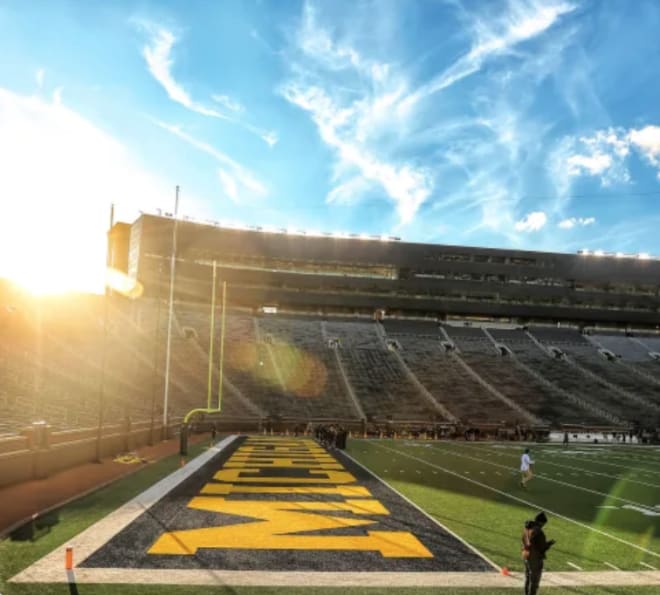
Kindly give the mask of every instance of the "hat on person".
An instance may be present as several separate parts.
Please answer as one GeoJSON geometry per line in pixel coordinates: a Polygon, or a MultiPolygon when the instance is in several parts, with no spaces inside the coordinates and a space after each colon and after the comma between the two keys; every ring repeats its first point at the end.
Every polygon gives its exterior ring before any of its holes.
{"type": "Polygon", "coordinates": [[[534,520],[539,524],[543,525],[547,523],[547,517],[544,512],[540,512],[535,518],[534,520]]]}

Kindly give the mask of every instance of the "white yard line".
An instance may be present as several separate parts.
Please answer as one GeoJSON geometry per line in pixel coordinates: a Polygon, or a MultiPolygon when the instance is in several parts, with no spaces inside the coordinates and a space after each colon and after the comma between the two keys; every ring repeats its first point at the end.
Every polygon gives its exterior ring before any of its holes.
{"type": "Polygon", "coordinates": [[[640,561],[640,565],[641,565],[652,570],[657,570],[657,568],[649,564],[642,561],[640,561]]]}
{"type": "MultiPolygon", "coordinates": [[[[373,445],[382,449],[397,453],[408,458],[422,463],[442,471],[448,474],[479,486],[485,489],[501,495],[512,500],[519,502],[531,508],[535,509],[539,508],[538,504],[518,497],[471,478],[467,478],[456,472],[407,453],[398,451],[373,441],[373,445]]],[[[572,518],[544,507],[545,512],[566,521],[630,547],[638,550],[660,559],[660,553],[651,550],[616,536],[572,518]]]]}
{"type": "MultiPolygon", "coordinates": [[[[634,506],[648,508],[652,505],[646,505],[642,503],[595,490],[557,479],[537,473],[533,477],[545,480],[578,490],[590,493],[608,498],[612,500],[618,500],[634,506]]],[[[458,453],[454,450],[450,450],[435,448],[436,451],[460,458],[476,461],[483,464],[494,466],[504,469],[510,470],[514,473],[518,473],[517,468],[513,468],[509,466],[503,465],[490,461],[458,453]]],[[[470,472],[465,471],[466,475],[470,472]]]]}
{"type": "MultiPolygon", "coordinates": [[[[592,448],[593,453],[585,457],[581,457],[580,460],[593,462],[597,464],[608,465],[630,469],[630,460],[636,458],[627,456],[623,453],[611,454],[623,447],[616,445],[597,445],[573,443],[569,446],[573,448],[579,448],[587,451],[592,448]],[[595,458],[595,454],[601,454],[606,457],[625,461],[629,464],[607,463],[595,458]]],[[[533,448],[542,448],[548,450],[556,450],[549,456],[558,456],[570,459],[573,461],[581,455],[579,453],[573,454],[567,454],[563,452],[562,445],[545,443],[533,443],[523,442],[518,446],[509,446],[504,448],[504,450],[519,450],[526,447],[533,448]]],[[[660,466],[660,458],[653,457],[648,459],[638,459],[652,464],[660,466]]],[[[502,448],[501,443],[490,441],[480,441],[479,445],[490,445],[502,448]]],[[[649,470],[649,472],[656,475],[660,474],[660,470],[649,470]]],[[[651,447],[647,446],[629,447],[633,449],[643,448],[650,449],[651,447]]],[[[633,466],[633,470],[645,471],[645,469],[633,466]]]]}
{"type": "Polygon", "coordinates": [[[579,566],[571,562],[567,562],[568,565],[579,571],[580,571],[584,570],[579,566]]]}
{"type": "Polygon", "coordinates": [[[573,464],[576,461],[593,463],[599,465],[621,468],[631,471],[638,471],[654,475],[660,475],[660,470],[653,470],[635,466],[631,466],[629,461],[628,464],[613,463],[597,459],[590,455],[589,457],[585,458],[578,455],[568,455],[561,453],[551,453],[546,456],[553,457],[559,457],[570,460],[573,464]]]}
{"type": "Polygon", "coordinates": [[[405,501],[445,531],[451,535],[492,566],[498,572],[501,568],[497,565],[484,554],[440,522],[435,518],[380,477],[374,473],[361,463],[344,451],[343,454],[354,463],[366,471],[366,472],[395,493],[405,501]]]}
{"type": "MultiPolygon", "coordinates": [[[[584,472],[585,475],[596,475],[613,479],[622,480],[628,483],[633,483],[649,487],[660,489],[660,484],[654,484],[631,479],[624,476],[616,475],[612,475],[605,473],[585,469],[580,467],[575,467],[572,463],[570,467],[575,470],[584,472]]],[[[461,448],[466,446],[484,453],[493,453],[490,450],[470,444],[464,445],[461,442],[461,448]]],[[[549,465],[566,469],[567,466],[559,463],[554,463],[543,459],[543,465],[549,465]]],[[[511,458],[518,459],[517,455],[513,454],[509,455],[503,455],[511,458]]],[[[561,473],[557,472],[556,475],[564,475],[561,473]]],[[[504,453],[496,453],[501,456],[504,453]]]]}
{"type": "Polygon", "coordinates": [[[614,565],[606,561],[603,563],[612,569],[616,571],[621,571],[621,569],[614,565]]]}

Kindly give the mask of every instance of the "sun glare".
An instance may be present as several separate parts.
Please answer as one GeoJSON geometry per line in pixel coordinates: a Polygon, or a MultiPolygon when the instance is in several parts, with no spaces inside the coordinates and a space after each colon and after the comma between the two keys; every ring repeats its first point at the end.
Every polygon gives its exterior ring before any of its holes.
{"type": "Polygon", "coordinates": [[[60,267],[48,268],[40,266],[34,267],[26,266],[25,268],[15,267],[15,270],[3,275],[27,291],[35,295],[53,295],[71,292],[98,293],[103,292],[103,283],[90,282],[92,278],[89,271],[77,271],[73,268],[67,267],[60,267]]]}
{"type": "Polygon", "coordinates": [[[0,276],[14,282],[33,294],[41,295],[79,292],[102,293],[104,284],[105,245],[103,230],[99,228],[97,237],[92,238],[90,233],[81,222],[73,221],[68,225],[56,224],[50,226],[47,220],[37,221],[22,217],[16,218],[11,222],[6,220],[2,226],[4,249],[0,258],[0,276]]]}

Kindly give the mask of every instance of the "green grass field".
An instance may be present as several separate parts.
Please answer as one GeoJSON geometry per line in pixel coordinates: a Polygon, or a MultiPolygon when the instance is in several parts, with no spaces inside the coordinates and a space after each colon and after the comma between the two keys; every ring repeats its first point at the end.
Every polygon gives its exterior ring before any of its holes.
{"type": "Polygon", "coordinates": [[[383,441],[353,440],[348,453],[500,566],[521,571],[520,536],[524,521],[540,510],[550,513],[546,534],[558,542],[547,558],[546,569],[550,571],[641,570],[660,569],[660,449],[619,446],[538,445],[532,447],[535,477],[524,490],[520,485],[519,462],[522,449],[521,445],[501,443],[383,441]]]}
{"type": "MultiPolygon", "coordinates": [[[[348,453],[496,563],[520,571],[519,540],[522,523],[541,507],[550,513],[547,534],[558,542],[548,558],[547,570],[575,570],[572,564],[586,570],[613,570],[606,562],[624,570],[647,570],[641,563],[660,569],[659,518],[625,506],[634,506],[649,513],[660,503],[660,450],[628,447],[570,447],[569,452],[555,446],[533,446],[532,450],[538,475],[526,491],[518,486],[517,466],[521,449],[519,445],[503,444],[351,440],[348,453]]],[[[191,588],[159,585],[13,585],[6,580],[177,468],[179,459],[175,456],[148,466],[108,487],[67,506],[61,513],[61,522],[47,535],[35,542],[0,542],[0,594],[5,595],[47,594],[124,595],[180,595],[191,593],[191,588]]],[[[304,588],[272,588],[194,587],[194,593],[223,593],[239,595],[375,595],[383,589],[353,588],[315,588],[311,585],[304,588]]],[[[652,595],[658,587],[589,588],[548,588],[553,595],[573,593],[652,595]]],[[[395,588],[390,592],[403,595],[429,595],[441,589],[395,588]]],[[[443,594],[484,593],[488,590],[442,589],[443,594]]],[[[518,589],[492,590],[499,595],[519,593],[518,589]]],[[[191,450],[191,455],[201,452],[204,446],[196,445],[191,450]]]]}

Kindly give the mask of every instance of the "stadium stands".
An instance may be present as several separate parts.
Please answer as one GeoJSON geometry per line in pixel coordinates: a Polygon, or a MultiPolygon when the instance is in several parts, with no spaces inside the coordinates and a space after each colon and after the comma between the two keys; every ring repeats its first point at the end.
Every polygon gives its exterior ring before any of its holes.
{"type": "Polygon", "coordinates": [[[640,362],[649,360],[649,349],[638,342],[624,335],[609,335],[597,333],[591,339],[593,344],[599,347],[609,350],[617,356],[629,362],[640,362]]]}
{"type": "Polygon", "coordinates": [[[414,373],[421,383],[433,396],[440,403],[458,419],[464,422],[492,422],[496,423],[521,421],[519,413],[503,405],[502,401],[493,396],[485,387],[466,373],[453,354],[445,352],[441,344],[442,335],[436,337],[419,335],[399,335],[391,331],[388,336],[396,339],[402,346],[401,356],[410,370],[414,373]]]}
{"type": "MultiPolygon", "coordinates": [[[[249,311],[230,310],[226,318],[225,357],[222,416],[227,419],[263,421],[269,418],[301,422],[337,419],[359,424],[363,416],[375,422],[460,422],[464,424],[517,424],[534,419],[542,425],[657,423],[660,416],[660,365],[648,353],[660,348],[658,336],[629,337],[599,332],[588,338],[573,328],[534,327],[528,332],[520,329],[439,324],[432,320],[387,318],[381,323],[361,317],[325,317],[297,314],[257,315],[249,311]],[[564,358],[553,357],[543,349],[552,346],[562,350],[564,358]],[[443,344],[448,338],[457,346],[457,352],[446,351],[443,344]],[[604,348],[618,356],[612,362],[601,354],[604,348]],[[512,354],[504,357],[498,347],[504,345],[512,354]]],[[[168,308],[146,299],[139,303],[112,301],[104,333],[103,310],[98,304],[43,313],[29,310],[4,312],[0,329],[0,404],[4,413],[0,431],[14,431],[37,419],[44,419],[55,428],[93,427],[98,421],[100,390],[103,382],[105,423],[161,417],[168,308]]],[[[206,404],[210,331],[208,306],[176,303],[171,347],[169,416],[175,418],[206,404]]],[[[219,380],[220,316],[216,320],[212,378],[214,402],[219,380]]]]}
{"type": "Polygon", "coordinates": [[[537,336],[544,340],[551,340],[554,345],[560,345],[564,350],[572,346],[590,345],[585,339],[572,331],[542,332],[535,328],[533,335],[520,331],[508,331],[494,330],[490,333],[496,340],[501,341],[508,346],[519,360],[530,369],[560,390],[565,391],[586,404],[607,412],[623,422],[634,422],[641,423],[657,420],[657,411],[653,408],[625,398],[607,381],[585,371],[580,365],[574,366],[569,361],[555,358],[543,350],[534,340],[537,336]]]}

